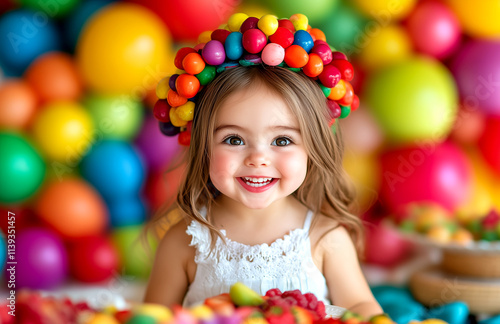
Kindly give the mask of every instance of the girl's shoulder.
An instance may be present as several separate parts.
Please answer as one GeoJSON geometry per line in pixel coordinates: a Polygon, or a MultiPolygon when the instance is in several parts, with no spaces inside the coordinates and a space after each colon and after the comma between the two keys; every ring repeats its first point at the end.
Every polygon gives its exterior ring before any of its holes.
{"type": "Polygon", "coordinates": [[[335,246],[339,246],[352,245],[352,241],[348,232],[345,227],[341,225],[338,221],[322,214],[317,214],[310,232],[310,236],[312,245],[321,248],[329,249],[335,246]]]}
{"type": "Polygon", "coordinates": [[[169,228],[160,241],[159,248],[162,249],[168,249],[166,250],[174,249],[181,253],[191,254],[195,250],[190,245],[191,241],[191,237],[186,232],[189,224],[185,220],[180,220],[178,223],[169,228]]]}

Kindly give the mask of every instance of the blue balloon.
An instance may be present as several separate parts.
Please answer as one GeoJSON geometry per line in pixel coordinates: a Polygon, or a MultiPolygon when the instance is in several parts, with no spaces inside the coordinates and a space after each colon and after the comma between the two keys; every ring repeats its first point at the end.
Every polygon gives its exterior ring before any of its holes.
{"type": "Polygon", "coordinates": [[[469,314],[469,310],[468,306],[465,302],[457,301],[433,308],[428,311],[427,318],[435,318],[440,319],[450,324],[466,324],[469,314]]]}
{"type": "Polygon", "coordinates": [[[76,6],[71,14],[65,19],[64,24],[64,34],[67,45],[72,49],[75,49],[76,45],[77,45],[80,34],[86,23],[93,15],[106,6],[115,0],[90,0],[88,1],[83,1],[76,6]]]}
{"type": "Polygon", "coordinates": [[[142,187],[146,173],[144,162],[137,149],[127,142],[119,140],[103,140],[93,146],[89,153],[82,159],[80,166],[81,172],[84,178],[92,184],[101,194],[106,199],[114,199],[124,197],[129,197],[138,194],[142,187]]]}
{"type": "Polygon", "coordinates": [[[108,208],[110,217],[110,221],[113,228],[143,224],[146,219],[147,212],[147,208],[144,200],[137,196],[133,196],[131,197],[125,197],[117,198],[110,200],[106,201],[108,208]]]}
{"type": "Polygon", "coordinates": [[[308,54],[314,45],[314,42],[312,36],[307,31],[303,30],[299,30],[295,32],[294,36],[294,40],[292,45],[298,45],[302,47],[308,54]]]}
{"type": "Polygon", "coordinates": [[[0,273],[3,273],[3,269],[5,265],[6,261],[7,252],[7,248],[5,238],[2,232],[0,230],[0,273]]]}
{"type": "Polygon", "coordinates": [[[48,15],[42,12],[23,9],[17,9],[9,12],[0,18],[0,64],[19,75],[24,71],[33,60],[42,54],[51,51],[55,51],[60,49],[60,42],[58,32],[56,27],[48,15]]]}

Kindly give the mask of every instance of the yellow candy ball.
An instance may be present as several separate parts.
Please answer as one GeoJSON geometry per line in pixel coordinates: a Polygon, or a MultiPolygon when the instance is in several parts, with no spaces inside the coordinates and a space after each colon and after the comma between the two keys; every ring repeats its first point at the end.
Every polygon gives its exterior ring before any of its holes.
{"type": "Polygon", "coordinates": [[[213,316],[213,312],[211,308],[205,305],[198,305],[191,308],[190,313],[199,319],[203,319],[207,320],[211,318],[213,316]]]}
{"type": "Polygon", "coordinates": [[[90,324],[119,324],[118,320],[116,319],[112,316],[107,314],[101,313],[97,313],[92,316],[88,322],[85,323],[90,324]]]}
{"type": "Polygon", "coordinates": [[[155,318],[157,321],[162,322],[167,322],[171,320],[173,316],[172,312],[166,307],[159,304],[147,303],[145,304],[139,305],[135,307],[133,312],[136,314],[146,315],[155,318]]]}
{"type": "Polygon", "coordinates": [[[296,31],[299,30],[306,30],[307,32],[308,24],[308,17],[302,14],[295,14],[290,17],[290,20],[294,26],[296,31]]]}
{"type": "Polygon", "coordinates": [[[200,44],[209,42],[211,39],[211,35],[212,31],[205,31],[201,33],[198,38],[198,43],[200,44]]]}
{"type": "Polygon", "coordinates": [[[248,15],[244,13],[234,13],[229,19],[227,24],[230,31],[234,32],[239,31],[242,24],[248,17],[248,15]]]}
{"type": "Polygon", "coordinates": [[[176,113],[178,117],[184,121],[189,121],[193,120],[195,104],[191,100],[186,103],[176,108],[176,113]]]}
{"type": "Polygon", "coordinates": [[[159,99],[166,99],[167,97],[167,95],[170,89],[169,84],[170,76],[169,76],[162,78],[158,83],[156,87],[156,94],[159,99]]]}
{"type": "Polygon", "coordinates": [[[62,162],[71,165],[76,164],[87,152],[90,147],[96,140],[93,122],[88,112],[80,104],[72,102],[56,102],[47,105],[38,113],[33,125],[33,135],[40,148],[49,159],[62,162]]]}
{"type": "Polygon", "coordinates": [[[179,107],[172,107],[169,112],[170,122],[171,122],[173,126],[180,127],[185,126],[187,125],[187,121],[181,119],[177,113],[177,108],[179,107]]]}
{"type": "Polygon", "coordinates": [[[278,24],[278,20],[276,16],[267,14],[261,17],[258,22],[258,28],[268,36],[269,36],[275,33],[279,25],[278,24]]]}

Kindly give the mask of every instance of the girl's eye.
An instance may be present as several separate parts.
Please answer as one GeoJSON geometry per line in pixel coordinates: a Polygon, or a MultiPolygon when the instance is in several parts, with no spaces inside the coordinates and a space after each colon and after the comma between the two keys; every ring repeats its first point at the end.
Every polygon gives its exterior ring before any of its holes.
{"type": "Polygon", "coordinates": [[[242,139],[240,137],[236,136],[230,136],[225,139],[224,140],[223,142],[230,145],[242,145],[244,144],[242,139]]]}
{"type": "Polygon", "coordinates": [[[286,146],[292,143],[290,139],[286,137],[278,137],[273,141],[272,145],[279,146],[286,146]]]}

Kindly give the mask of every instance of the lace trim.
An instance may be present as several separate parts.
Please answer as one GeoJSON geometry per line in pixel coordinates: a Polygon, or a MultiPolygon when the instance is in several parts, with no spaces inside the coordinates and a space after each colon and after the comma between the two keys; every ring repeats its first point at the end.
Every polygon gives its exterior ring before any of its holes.
{"type": "Polygon", "coordinates": [[[197,252],[195,258],[196,264],[208,266],[213,271],[207,271],[206,275],[208,280],[213,280],[217,278],[225,278],[225,280],[257,279],[262,278],[274,279],[301,275],[304,271],[303,261],[307,259],[307,254],[309,249],[308,230],[301,228],[295,229],[270,244],[265,243],[252,246],[233,241],[226,237],[226,231],[220,230],[224,237],[224,241],[218,237],[214,250],[210,252],[210,245],[211,239],[209,230],[194,220],[188,227],[187,233],[192,236],[191,245],[196,247],[197,252]]]}

